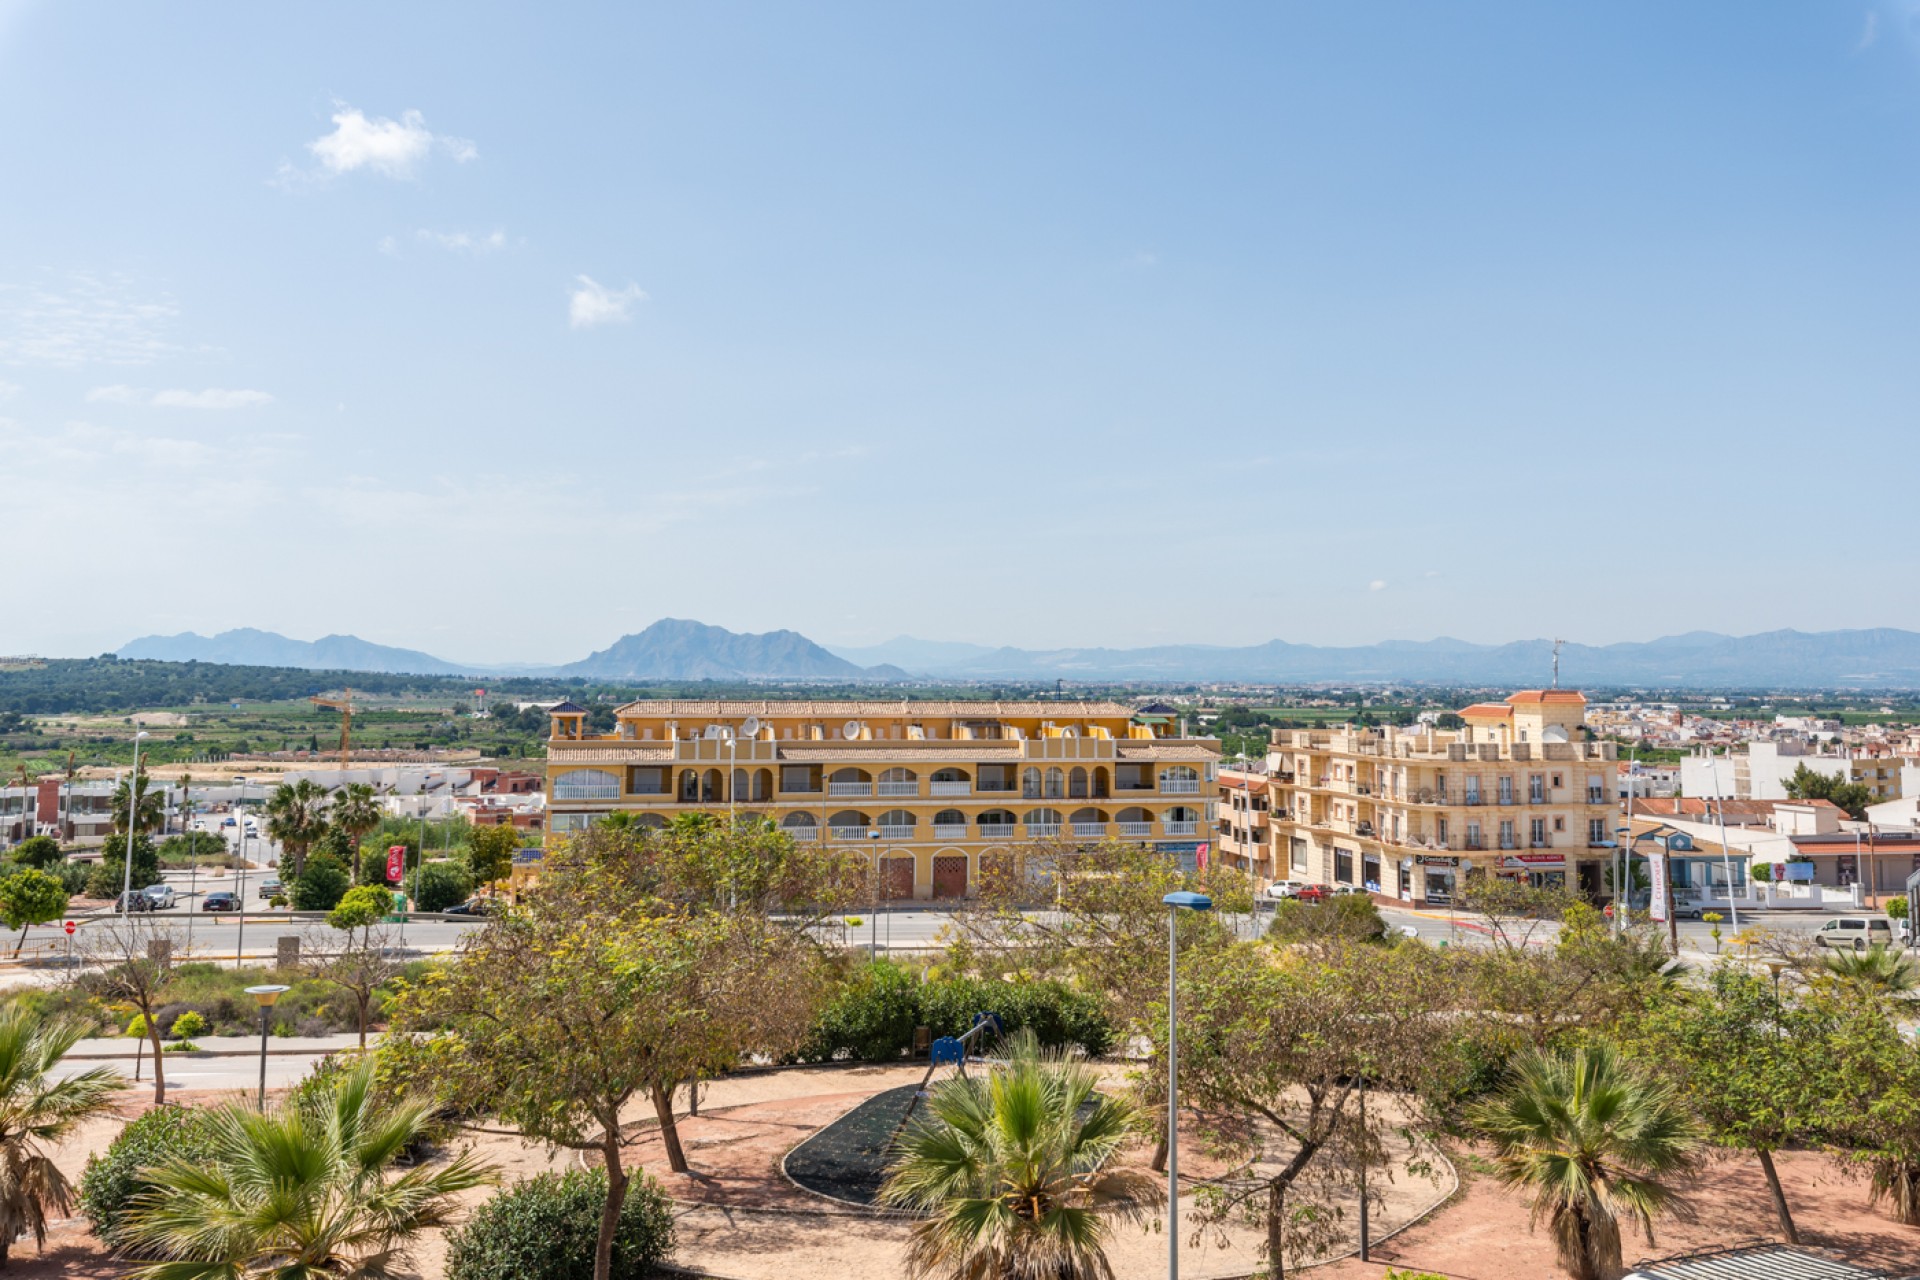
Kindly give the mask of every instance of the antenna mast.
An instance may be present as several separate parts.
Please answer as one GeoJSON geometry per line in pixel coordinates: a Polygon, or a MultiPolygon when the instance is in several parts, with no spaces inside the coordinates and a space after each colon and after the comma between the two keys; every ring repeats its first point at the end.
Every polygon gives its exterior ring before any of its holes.
{"type": "Polygon", "coordinates": [[[1561,639],[1557,638],[1553,641],[1552,652],[1552,688],[1559,689],[1559,677],[1560,653],[1563,646],[1566,642],[1561,639]]]}

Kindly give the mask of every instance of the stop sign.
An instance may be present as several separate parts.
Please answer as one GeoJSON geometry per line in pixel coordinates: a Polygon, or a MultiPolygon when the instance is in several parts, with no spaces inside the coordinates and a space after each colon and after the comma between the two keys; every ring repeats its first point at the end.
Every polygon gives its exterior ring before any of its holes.
{"type": "Polygon", "coordinates": [[[70,936],[76,932],[76,923],[71,920],[64,921],[64,930],[70,936]]]}

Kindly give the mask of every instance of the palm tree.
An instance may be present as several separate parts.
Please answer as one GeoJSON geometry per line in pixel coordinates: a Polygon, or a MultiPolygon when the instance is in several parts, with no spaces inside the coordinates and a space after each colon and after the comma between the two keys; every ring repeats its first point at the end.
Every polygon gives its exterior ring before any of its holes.
{"type": "Polygon", "coordinates": [[[1833,951],[1825,956],[1825,966],[1829,973],[1840,980],[1894,995],[1907,994],[1920,985],[1920,966],[1907,956],[1882,944],[1877,944],[1864,951],[1833,951]]]}
{"type": "Polygon", "coordinates": [[[53,1068],[85,1033],[85,1027],[69,1021],[44,1019],[20,1002],[11,1002],[0,1008],[0,1267],[6,1267],[12,1242],[29,1231],[42,1246],[50,1214],[65,1216],[71,1212],[73,1187],[46,1152],[45,1145],[59,1141],[81,1122],[109,1111],[114,1093],[125,1087],[125,1081],[112,1067],[94,1067],[60,1081],[48,1079],[53,1068]]]}
{"type": "Polygon", "coordinates": [[[398,1159],[428,1135],[431,1104],[417,1097],[387,1104],[376,1097],[374,1061],[367,1057],[340,1078],[331,1092],[305,1105],[290,1101],[274,1114],[262,1114],[240,1103],[228,1103],[214,1112],[214,1155],[203,1162],[172,1161],[147,1171],[152,1188],[138,1200],[128,1218],[127,1247],[133,1254],[171,1259],[143,1266],[130,1274],[138,1280],[244,1280],[255,1277],[296,1280],[349,1277],[384,1280],[407,1271],[407,1247],[419,1232],[451,1222],[460,1192],[496,1181],[496,1172],[468,1150],[444,1165],[417,1164],[395,1177],[391,1170],[398,1159]]]}
{"type": "Polygon", "coordinates": [[[280,844],[292,864],[291,872],[296,878],[303,868],[308,849],[324,834],[327,825],[329,793],[309,779],[303,778],[292,784],[277,786],[268,798],[266,807],[268,835],[280,844]]]}
{"type": "Polygon", "coordinates": [[[1093,1280],[1114,1274],[1102,1247],[1114,1222],[1142,1222],[1160,1199],[1157,1183],[1145,1172],[1107,1168],[1108,1161],[1131,1137],[1137,1113],[1131,1103],[1095,1094],[1095,1075],[1084,1063],[1041,1052],[1030,1032],[1013,1036],[1006,1063],[986,1077],[956,1078],[933,1091],[926,1119],[913,1122],[898,1141],[898,1159],[881,1190],[882,1202],[928,1215],[913,1228],[906,1266],[911,1276],[972,1280],[1093,1280]]]}
{"type": "Polygon", "coordinates": [[[114,833],[126,835],[129,812],[129,784],[133,787],[136,797],[133,801],[134,817],[141,834],[159,831],[165,822],[165,789],[150,790],[147,770],[141,769],[131,780],[123,779],[117,787],[112,800],[112,819],[114,833]]]}
{"type": "Polygon", "coordinates": [[[352,842],[354,874],[357,881],[359,873],[361,841],[365,835],[379,827],[383,814],[370,784],[349,783],[336,793],[330,813],[330,819],[333,825],[346,832],[352,842]]]}
{"type": "Polygon", "coordinates": [[[1533,1223],[1547,1220],[1563,1267],[1573,1280],[1612,1280],[1622,1272],[1621,1216],[1639,1224],[1652,1245],[1654,1216],[1679,1200],[1669,1179],[1690,1169],[1704,1138],[1698,1124],[1670,1085],[1634,1071],[1609,1044],[1597,1043],[1566,1053],[1531,1051],[1514,1066],[1505,1090],[1473,1111],[1473,1120],[1495,1144],[1499,1179],[1531,1195],[1533,1223]]]}

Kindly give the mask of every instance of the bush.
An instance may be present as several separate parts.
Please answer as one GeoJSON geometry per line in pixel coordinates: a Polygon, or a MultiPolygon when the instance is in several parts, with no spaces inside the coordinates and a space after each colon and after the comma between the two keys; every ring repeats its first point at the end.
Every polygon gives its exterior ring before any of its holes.
{"type": "Polygon", "coordinates": [[[45,835],[34,835],[21,842],[12,852],[12,859],[20,865],[45,870],[64,861],[65,856],[57,840],[53,837],[45,835]]]}
{"type": "Polygon", "coordinates": [[[1007,1031],[1030,1028],[1045,1046],[1078,1045],[1091,1055],[1100,1056],[1112,1049],[1116,1035],[1097,998],[1052,980],[1008,982],[956,976],[922,984],[913,970],[885,961],[864,965],[822,1010],[796,1058],[803,1061],[825,1061],[840,1057],[867,1060],[895,1059],[911,1047],[914,1028],[926,1025],[935,1037],[962,1035],[972,1027],[975,1013],[998,1013],[1007,1031]]]}
{"type": "Polygon", "coordinates": [[[332,911],[350,887],[350,880],[345,866],[331,857],[310,857],[301,873],[292,885],[292,902],[295,909],[305,911],[332,911]]]}
{"type": "Polygon", "coordinates": [[[197,1011],[188,1009],[174,1018],[170,1030],[170,1035],[183,1040],[189,1040],[197,1036],[206,1034],[208,1026],[206,1019],[197,1011]]]}
{"type": "Polygon", "coordinates": [[[1909,908],[1908,898],[1902,896],[1889,899],[1885,906],[1885,913],[1889,918],[1902,920],[1908,918],[1909,908]]]}
{"type": "MultiPolygon", "coordinates": [[[[446,1275],[449,1280],[591,1280],[601,1213],[607,1196],[606,1171],[595,1169],[543,1174],[500,1192],[475,1210],[468,1223],[450,1236],[446,1275]]],[[[640,1173],[629,1184],[614,1244],[611,1274],[618,1280],[638,1280],[671,1255],[674,1231],[669,1202],[652,1178],[640,1173]]]]}
{"type": "Polygon", "coordinates": [[[413,889],[415,909],[424,912],[438,912],[464,901],[472,894],[472,883],[463,869],[451,862],[437,862],[424,865],[413,878],[409,887],[413,889]]]}
{"type": "Polygon", "coordinates": [[[44,869],[61,882],[63,887],[70,896],[78,896],[86,891],[93,868],[85,864],[64,861],[44,869]]]}
{"type": "Polygon", "coordinates": [[[213,1149],[213,1126],[206,1111],[176,1106],[153,1108],[123,1128],[104,1153],[90,1156],[80,1183],[78,1204],[98,1237],[110,1247],[119,1247],[118,1232],[134,1198],[149,1187],[138,1171],[174,1157],[199,1163],[211,1160],[213,1149]]]}
{"type": "Polygon", "coordinates": [[[803,1061],[828,1061],[843,1055],[858,1060],[897,1058],[911,1043],[914,1029],[921,1024],[920,983],[908,969],[888,961],[863,965],[850,981],[838,991],[817,1016],[799,1056],[803,1061]]]}
{"type": "Polygon", "coordinates": [[[367,843],[360,852],[358,883],[362,885],[385,885],[389,883],[386,878],[387,862],[387,845],[381,845],[377,847],[367,843]]]}
{"type": "Polygon", "coordinates": [[[1386,923],[1371,898],[1362,894],[1337,895],[1314,903],[1292,899],[1277,903],[1267,936],[1279,943],[1298,943],[1342,939],[1372,942],[1386,937],[1386,923]]]}

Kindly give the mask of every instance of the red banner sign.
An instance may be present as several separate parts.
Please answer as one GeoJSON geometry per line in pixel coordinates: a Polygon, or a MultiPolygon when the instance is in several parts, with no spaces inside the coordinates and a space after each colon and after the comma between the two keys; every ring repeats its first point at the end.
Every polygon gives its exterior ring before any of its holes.
{"type": "Polygon", "coordinates": [[[397,883],[404,878],[407,849],[406,845],[394,845],[389,847],[387,860],[386,879],[390,882],[397,883]]]}

